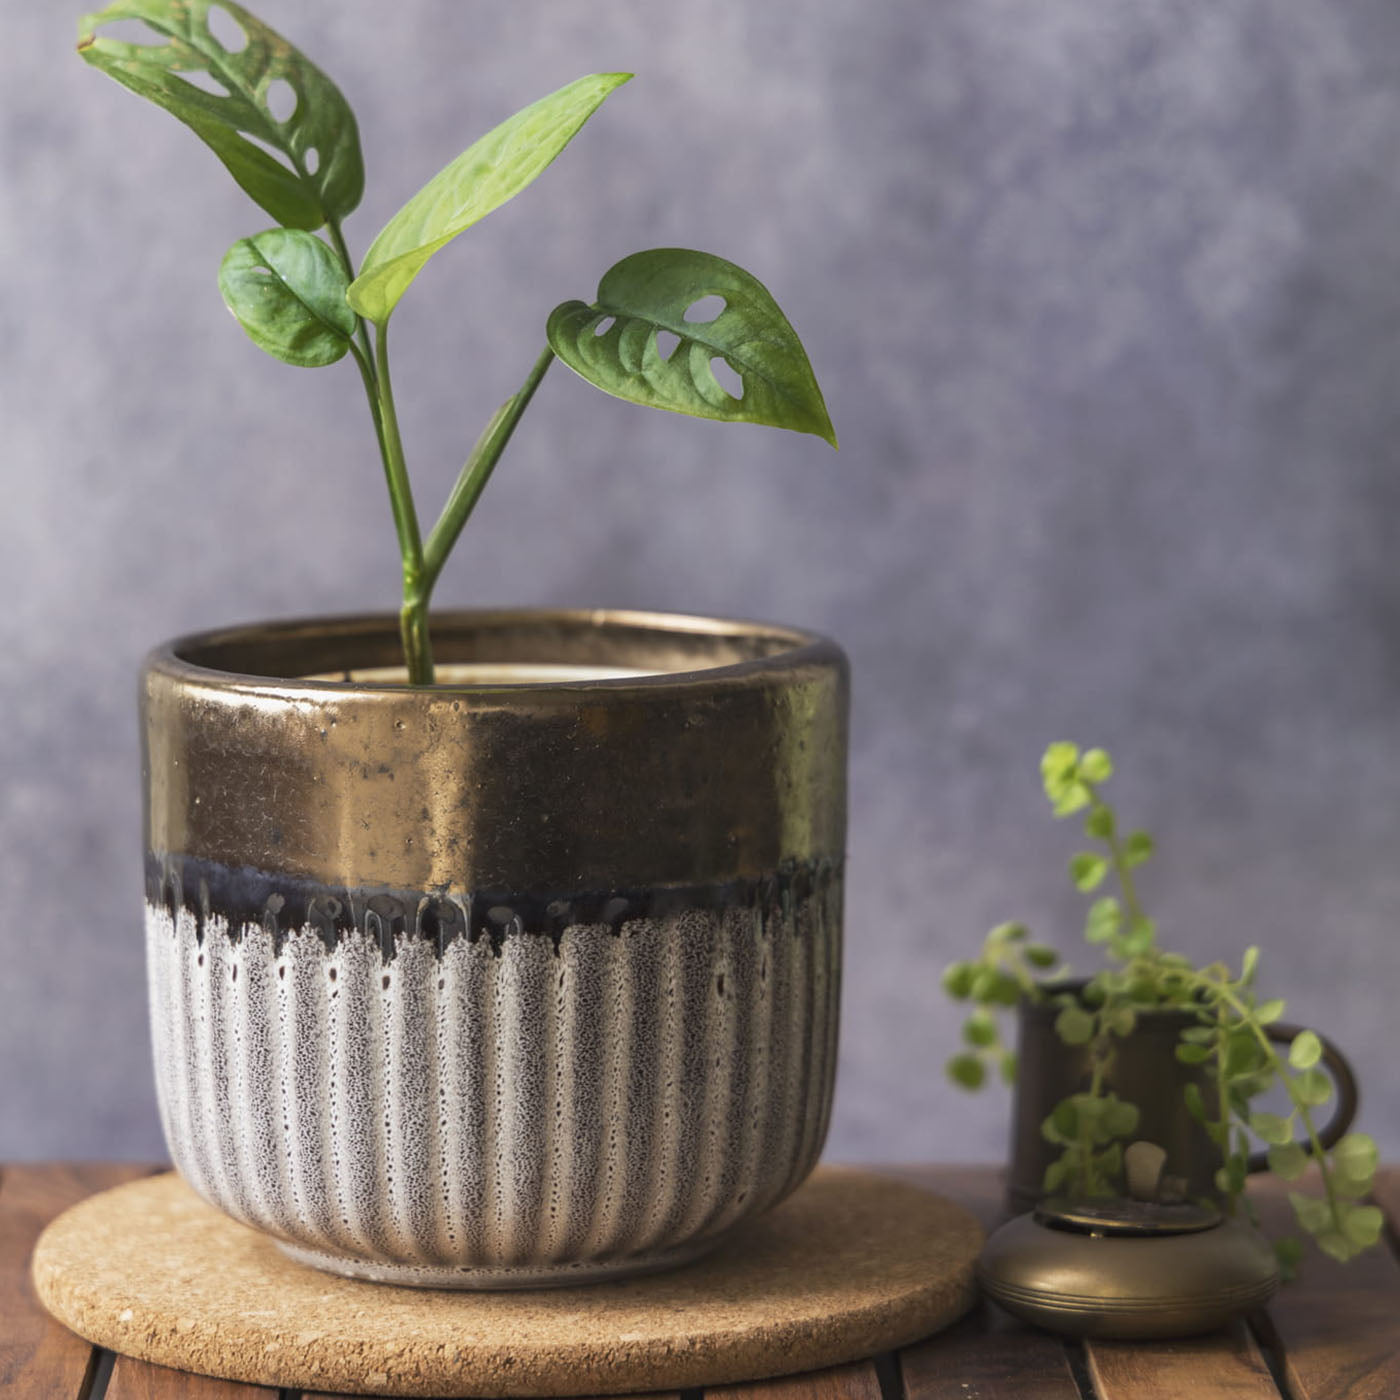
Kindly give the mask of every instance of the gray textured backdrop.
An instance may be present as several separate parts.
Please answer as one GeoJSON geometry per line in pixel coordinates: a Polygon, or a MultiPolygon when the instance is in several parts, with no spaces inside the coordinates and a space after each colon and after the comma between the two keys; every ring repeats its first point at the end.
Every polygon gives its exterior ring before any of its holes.
{"type": "MultiPolygon", "coordinates": [[[[633,605],[771,617],[830,631],[850,650],[856,677],[844,1044],[832,1152],[845,1158],[995,1156],[1004,1144],[1005,1098],[964,1099],[941,1082],[956,1020],[937,992],[938,970],[997,920],[1019,915],[1070,947],[1079,908],[1062,875],[1075,835],[1043,814],[1035,763],[1047,738],[1104,741],[1120,758],[1119,796],[1161,839],[1145,884],[1168,941],[1194,954],[1263,944],[1267,982],[1352,1050],[1364,1078],[1366,1121],[1391,1157],[1400,1153],[1400,940],[1400,561],[1392,558],[1400,491],[1400,12],[1391,0],[824,0],[485,4],[482,0],[268,0],[264,12],[335,74],[361,114],[371,187],[350,228],[357,249],[423,180],[492,122],[581,72],[629,67],[639,73],[540,182],[437,259],[396,317],[396,376],[421,502],[434,511],[483,418],[524,377],[554,303],[591,293],[601,270],[635,248],[679,243],[723,253],[766,280],[808,344],[844,445],[645,412],[603,397],[558,368],[547,379],[439,590],[443,603],[633,605]]],[[[191,135],[72,57],[73,14],[51,4],[9,8],[3,57],[0,391],[4,438],[0,995],[0,1157],[159,1153],[144,1020],[134,674],[146,646],[176,631],[266,615],[393,606],[397,557],[354,369],[295,371],[260,355],[225,314],[213,278],[226,244],[267,223],[191,135]]]]}

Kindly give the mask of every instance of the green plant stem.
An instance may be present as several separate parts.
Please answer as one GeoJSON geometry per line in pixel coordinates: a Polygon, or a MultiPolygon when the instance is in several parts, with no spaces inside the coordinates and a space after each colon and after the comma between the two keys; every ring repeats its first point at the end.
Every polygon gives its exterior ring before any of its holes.
{"type": "MultiPolygon", "coordinates": [[[[1111,863],[1124,898],[1124,904],[1129,914],[1131,923],[1145,918],[1130,869],[1126,861],[1118,837],[1116,822],[1109,827],[1108,835],[1103,839],[1108,848],[1111,863]]],[[[1111,816],[1113,811],[1099,796],[1096,786],[1087,782],[1095,807],[1109,811],[1111,816]]]]}
{"type": "MultiPolygon", "coordinates": [[[[353,263],[339,221],[333,218],[328,220],[327,226],[334,246],[342,262],[348,278],[353,281],[355,274],[353,263]]],[[[364,318],[356,314],[356,336],[364,361],[368,365],[371,381],[377,386],[377,375],[372,348],[364,318]]],[[[382,446],[382,432],[379,427],[379,415],[375,405],[376,429],[380,433],[382,446]]]]}
{"type": "Polygon", "coordinates": [[[494,470],[519,421],[555,356],[547,346],[537,359],[521,389],[497,411],[477,442],[462,469],[439,518],[429,535],[424,552],[422,586],[425,597],[431,593],[446,560],[494,470]]]}
{"type": "Polygon", "coordinates": [[[1218,1129],[1220,1134],[1219,1148],[1223,1165],[1229,1157],[1230,1135],[1230,1103],[1226,1087],[1228,1047],[1226,1033],[1227,1019],[1223,1002],[1216,1002],[1217,1037],[1216,1056],[1218,1129]]]}
{"type": "MultiPolygon", "coordinates": [[[[401,641],[410,685],[431,684],[434,676],[430,636],[427,623],[428,588],[423,585],[422,549],[409,481],[406,471],[388,369],[386,326],[379,327],[378,361],[363,317],[356,315],[356,333],[350,344],[368,399],[381,458],[385,470],[403,563],[404,593],[400,617],[401,641]]],[[[353,264],[338,220],[331,219],[326,226],[348,277],[354,278],[353,264]]]]}
{"type": "Polygon", "coordinates": [[[427,621],[428,595],[423,586],[423,551],[416,512],[406,468],[393,396],[387,344],[387,324],[379,324],[376,333],[377,397],[382,426],[386,477],[399,544],[403,570],[403,601],[400,614],[400,629],[409,684],[426,685],[433,683],[434,671],[427,621]]]}
{"type": "Polygon", "coordinates": [[[383,422],[379,404],[377,378],[371,358],[366,356],[359,345],[352,340],[349,347],[359,369],[370,409],[382,462],[387,466],[387,455],[384,438],[383,422]]]}
{"type": "MultiPolygon", "coordinates": [[[[1082,1195],[1089,1196],[1095,1194],[1096,1183],[1092,1149],[1093,1145],[1090,1125],[1081,1113],[1081,1156],[1079,1188],[1082,1195]]],[[[1108,1033],[1102,1028],[1091,1043],[1091,1054],[1093,1058],[1093,1068],[1088,1093],[1089,1098],[1102,1097],[1104,1077],[1107,1069],[1107,1058],[1100,1052],[1099,1037],[1108,1033]]]]}

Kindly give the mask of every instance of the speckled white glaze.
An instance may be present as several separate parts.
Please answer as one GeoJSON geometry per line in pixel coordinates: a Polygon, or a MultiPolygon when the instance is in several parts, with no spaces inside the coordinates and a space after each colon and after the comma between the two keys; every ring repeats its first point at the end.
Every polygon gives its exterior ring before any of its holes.
{"type": "Polygon", "coordinates": [[[352,929],[331,950],[309,929],[275,940],[264,928],[209,918],[200,939],[193,914],[147,905],[147,943],[156,1080],[167,1144],[179,1172],[214,1206],[287,1242],[296,1258],[349,1275],[435,1287],[523,1287],[649,1270],[685,1260],[792,1191],[814,1167],[827,1131],[835,1065],[840,948],[839,880],[775,916],[742,909],[698,910],[609,927],[575,924],[557,939],[523,932],[492,944],[459,938],[440,952],[429,940],[402,938],[389,962],[374,941],[352,929]]]}

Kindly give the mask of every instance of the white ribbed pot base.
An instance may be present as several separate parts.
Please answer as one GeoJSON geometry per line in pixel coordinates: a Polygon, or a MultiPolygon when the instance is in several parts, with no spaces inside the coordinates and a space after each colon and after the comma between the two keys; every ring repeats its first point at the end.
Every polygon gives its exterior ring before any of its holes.
{"type": "Polygon", "coordinates": [[[827,881],[802,897],[768,906],[693,907],[610,926],[571,924],[557,938],[513,931],[497,944],[459,937],[446,946],[402,934],[386,959],[379,939],[353,929],[330,947],[308,927],[275,939],[266,928],[192,916],[149,906],[147,924],[156,1077],[167,1140],[175,1167],[204,1199],[277,1238],[293,1259],[351,1277],[434,1288],[515,1288],[557,1285],[656,1271],[695,1258],[794,1190],[813,1168],[826,1133],[835,1060],[840,945],[839,882],[827,881]]]}
{"type": "Polygon", "coordinates": [[[692,1262],[717,1247],[728,1236],[715,1236],[666,1249],[646,1251],[614,1260],[593,1260],[571,1264],[499,1266],[429,1266],[374,1263],[350,1256],[339,1256],[280,1241],[275,1242],[285,1255],[298,1263],[352,1279],[417,1288],[469,1290],[516,1290],[574,1286],[653,1274],[692,1262]]]}

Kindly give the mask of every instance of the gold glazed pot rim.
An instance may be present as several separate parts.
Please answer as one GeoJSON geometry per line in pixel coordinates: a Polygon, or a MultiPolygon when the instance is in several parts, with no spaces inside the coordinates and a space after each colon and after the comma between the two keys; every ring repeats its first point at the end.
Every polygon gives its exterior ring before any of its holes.
{"type": "Polygon", "coordinates": [[[330,677],[332,671],[379,671],[402,665],[397,614],[385,613],[315,615],[233,625],[183,634],[150,650],[142,668],[187,684],[208,683],[245,692],[269,691],[283,697],[295,689],[323,695],[382,695],[402,701],[406,694],[441,695],[487,692],[643,691],[663,687],[761,682],[778,668],[844,664],[844,654],[834,641],[816,632],[763,621],[640,609],[539,608],[448,610],[431,614],[430,625],[439,668],[478,663],[617,667],[631,674],[498,681],[440,680],[429,686],[410,687],[405,681],[330,677]],[[463,645],[485,643],[485,650],[463,654],[463,645]]]}

